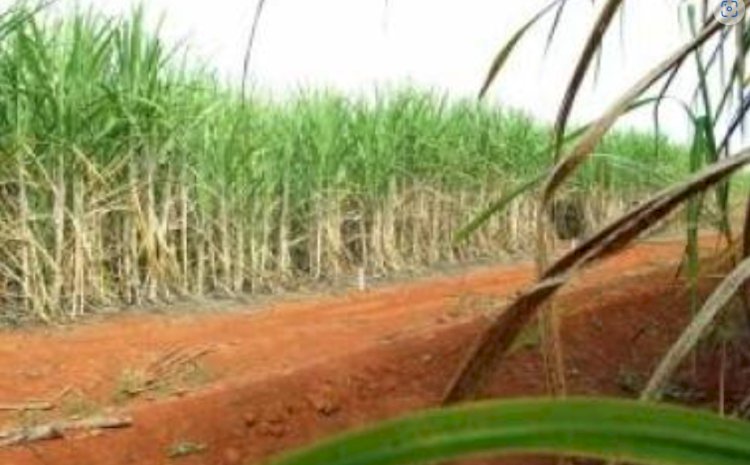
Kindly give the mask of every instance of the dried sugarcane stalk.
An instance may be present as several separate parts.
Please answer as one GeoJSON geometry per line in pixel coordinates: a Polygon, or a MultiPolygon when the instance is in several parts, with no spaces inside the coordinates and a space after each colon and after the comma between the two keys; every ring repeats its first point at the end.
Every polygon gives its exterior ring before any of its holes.
{"type": "Polygon", "coordinates": [[[34,402],[14,403],[0,403],[0,411],[42,411],[51,410],[55,407],[53,403],[41,401],[32,401],[34,402]]]}
{"type": "Polygon", "coordinates": [[[73,421],[58,421],[42,425],[5,431],[0,431],[0,447],[7,447],[45,440],[49,440],[63,438],[65,434],[71,431],[81,430],[85,431],[94,430],[127,428],[133,425],[133,421],[131,417],[104,416],[99,416],[86,419],[73,421]]]}

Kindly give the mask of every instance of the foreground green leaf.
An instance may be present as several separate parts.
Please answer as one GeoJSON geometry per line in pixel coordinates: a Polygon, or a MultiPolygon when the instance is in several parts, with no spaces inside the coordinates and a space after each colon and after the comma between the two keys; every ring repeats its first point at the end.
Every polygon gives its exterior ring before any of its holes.
{"type": "Polygon", "coordinates": [[[545,400],[518,400],[480,403],[449,409],[429,411],[382,423],[366,430],[346,434],[289,454],[275,461],[273,465],[388,465],[425,463],[478,454],[510,454],[533,453],[569,455],[640,463],[650,465],[745,465],[750,463],[750,424],[721,418],[711,413],[669,406],[644,404],[623,400],[572,399],[563,401],[545,400]]]}

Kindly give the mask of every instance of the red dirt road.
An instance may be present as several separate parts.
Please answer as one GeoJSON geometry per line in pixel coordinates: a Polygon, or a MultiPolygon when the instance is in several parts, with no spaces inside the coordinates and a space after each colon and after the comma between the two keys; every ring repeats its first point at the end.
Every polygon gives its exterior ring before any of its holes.
{"type": "MultiPolygon", "coordinates": [[[[0,421],[7,428],[47,421],[47,417],[100,414],[114,408],[132,415],[135,424],[130,428],[0,449],[0,464],[18,465],[235,464],[255,463],[275,453],[331,433],[434,404],[483,323],[483,314],[531,282],[530,265],[479,270],[460,277],[448,277],[303,303],[283,303],[255,311],[161,316],[132,315],[65,329],[36,329],[0,333],[0,404],[55,400],[56,410],[43,414],[6,414],[0,421]],[[192,371],[123,403],[123,392],[132,389],[133,373],[156,372],[181,354],[192,371]]],[[[647,243],[636,247],[586,273],[560,299],[560,307],[570,313],[565,323],[566,362],[572,393],[626,395],[630,386],[648,373],[679,332],[687,312],[685,292],[673,276],[683,246],[679,243],[647,243]]],[[[491,384],[492,395],[530,395],[544,393],[541,362],[532,338],[512,354],[491,384]]],[[[729,369],[727,399],[742,395],[748,373],[729,369]]],[[[702,401],[709,402],[715,378],[707,375],[702,401]]]]}

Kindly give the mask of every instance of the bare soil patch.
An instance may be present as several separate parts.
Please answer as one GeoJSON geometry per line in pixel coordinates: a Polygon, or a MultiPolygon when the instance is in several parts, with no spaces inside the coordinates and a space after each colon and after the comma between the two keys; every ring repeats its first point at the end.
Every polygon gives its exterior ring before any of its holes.
{"type": "MultiPolygon", "coordinates": [[[[20,406],[33,402],[49,402],[54,408],[0,411],[0,424],[4,429],[36,425],[56,419],[86,418],[95,415],[128,415],[134,421],[132,427],[116,430],[74,432],[59,439],[0,449],[0,463],[16,465],[235,464],[257,463],[276,453],[343,430],[435,404],[474,337],[486,322],[486,315],[532,281],[533,271],[529,264],[471,271],[465,275],[432,279],[365,292],[292,303],[287,302],[247,312],[122,316],[95,323],[60,329],[40,328],[0,333],[0,404],[20,406]]],[[[689,319],[687,291],[674,272],[684,246],[680,242],[643,243],[585,273],[558,301],[567,315],[564,326],[565,357],[572,394],[633,395],[689,319]]],[[[544,393],[544,378],[536,338],[532,331],[522,337],[507,362],[494,377],[489,394],[500,396],[528,396],[544,393]]],[[[711,369],[694,373],[688,370],[675,381],[673,400],[709,406],[718,405],[719,362],[698,364],[711,369]]],[[[750,367],[742,356],[733,352],[724,365],[725,402],[738,402],[750,387],[750,367]]],[[[710,275],[700,285],[705,294],[719,281],[710,275]]],[[[526,458],[496,463],[515,464],[547,463],[526,458]]],[[[715,239],[704,241],[707,255],[714,251],[715,239]]],[[[713,360],[714,353],[708,352],[700,356],[713,360]]]]}

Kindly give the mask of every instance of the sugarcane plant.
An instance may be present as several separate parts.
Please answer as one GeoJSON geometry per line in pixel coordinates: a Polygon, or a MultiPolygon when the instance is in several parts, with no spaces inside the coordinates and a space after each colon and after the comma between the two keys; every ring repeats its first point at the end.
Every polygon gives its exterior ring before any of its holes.
{"type": "MultiPolygon", "coordinates": [[[[523,114],[469,99],[448,99],[443,95],[406,88],[380,93],[374,99],[347,97],[332,91],[305,91],[277,101],[246,85],[238,89],[221,81],[186,48],[167,44],[143,7],[121,17],[109,17],[92,10],[52,11],[20,2],[0,13],[0,325],[78,319],[95,312],[207,296],[223,298],[287,289],[313,281],[343,284],[362,268],[370,277],[440,263],[499,257],[531,248],[535,202],[518,197],[505,214],[493,216],[482,230],[455,247],[450,240],[471,217],[474,206],[488,204],[500,192],[509,192],[513,179],[535,177],[546,165],[547,129],[523,114]]],[[[622,211],[622,205],[686,171],[680,164],[685,149],[663,138],[658,160],[652,154],[649,134],[613,133],[598,147],[603,154],[580,179],[585,192],[596,193],[601,211],[622,211]]]]}
{"type": "MultiPolygon", "coordinates": [[[[550,302],[552,297],[578,272],[596,262],[619,251],[681,206],[686,205],[687,267],[692,285],[697,285],[698,263],[697,226],[709,193],[713,193],[719,220],[714,223],[730,247],[735,242],[731,230],[729,195],[732,176],[750,161],[750,149],[730,150],[731,143],[736,140],[750,105],[744,89],[745,54],[750,44],[750,36],[743,21],[729,29],[715,19],[714,11],[704,7],[699,16],[693,3],[682,2],[693,37],[648,72],[612,104],[598,119],[579,130],[567,132],[569,116],[584,79],[601,49],[603,37],[624,6],[623,0],[611,0],[603,4],[566,89],[554,128],[550,150],[553,167],[512,194],[527,193],[537,187],[540,211],[546,211],[566,183],[591,160],[596,146],[624,114],[643,105],[652,105],[656,110],[670,98],[669,91],[679,73],[694,72],[686,65],[693,59],[698,78],[693,101],[680,103],[693,126],[694,142],[687,161],[690,171],[688,177],[642,200],[628,212],[601,228],[581,245],[550,264],[549,222],[542,214],[537,217],[537,260],[540,280],[507,307],[498,312],[447,390],[444,400],[447,404],[468,399],[478,394],[484,379],[495,369],[520,331],[541,315],[546,366],[552,394],[565,394],[558,316],[550,302]],[[721,73],[718,56],[734,53],[732,73],[721,73]],[[711,99],[709,82],[718,88],[719,100],[711,99]],[[730,121],[722,126],[718,121],[730,121]]],[[[700,310],[693,297],[695,320],[661,363],[644,394],[647,399],[658,395],[658,389],[717,319],[719,309],[737,292],[745,289],[745,261],[750,253],[750,217],[748,213],[743,227],[741,256],[737,267],[700,310]]],[[[486,93],[524,34],[546,15],[556,13],[550,36],[554,37],[567,0],[558,0],[550,3],[519,30],[496,56],[479,97],[486,93]]],[[[508,201],[504,198],[492,205],[482,217],[487,217],[508,201]]],[[[481,225],[475,221],[460,233],[463,238],[481,225]]]]}
{"type": "MultiPolygon", "coordinates": [[[[430,462],[475,454],[540,453],[591,457],[619,462],[667,465],[748,463],[748,423],[711,413],[656,404],[668,380],[738,293],[746,296],[750,274],[750,199],[747,206],[740,242],[732,234],[730,198],[731,179],[750,161],[750,149],[730,150],[731,142],[737,139],[750,105],[745,86],[745,62],[750,39],[744,20],[730,29],[719,23],[705,1],[699,10],[693,3],[681,3],[693,37],[647,73],[593,122],[574,131],[567,131],[569,116],[584,79],[601,50],[603,38],[626,3],[622,0],[608,0],[601,5],[595,24],[581,54],[559,110],[549,151],[552,167],[534,175],[488,207],[456,236],[461,241],[519,196],[537,191],[540,212],[546,211],[573,176],[593,160],[594,148],[624,114],[645,105],[653,106],[657,115],[679,73],[697,72],[697,85],[691,101],[679,101],[693,125],[694,141],[687,161],[690,171],[686,179],[667,185],[600,229],[578,247],[549,264],[548,216],[539,214],[536,226],[539,280],[506,307],[498,311],[447,388],[441,409],[409,416],[335,438],[283,456],[274,464],[401,464],[430,462]],[[541,314],[551,394],[565,395],[565,383],[558,326],[550,301],[579,271],[618,252],[665,217],[684,205],[686,212],[686,267],[691,287],[696,285],[700,262],[697,251],[698,223],[711,193],[718,213],[715,225],[730,247],[737,241],[741,246],[734,266],[701,307],[695,291],[691,300],[692,321],[660,362],[638,401],[578,399],[520,400],[451,405],[476,398],[489,374],[497,367],[523,328],[541,314]],[[726,54],[731,54],[731,72],[724,74],[719,65],[726,54]],[[719,99],[711,98],[717,82],[719,99]]],[[[549,38],[553,40],[568,0],[555,0],[547,5],[509,39],[494,61],[479,96],[484,95],[524,35],[545,16],[555,14],[549,38]]]]}

